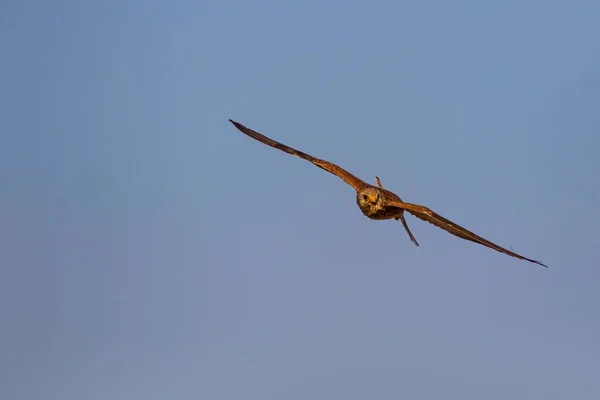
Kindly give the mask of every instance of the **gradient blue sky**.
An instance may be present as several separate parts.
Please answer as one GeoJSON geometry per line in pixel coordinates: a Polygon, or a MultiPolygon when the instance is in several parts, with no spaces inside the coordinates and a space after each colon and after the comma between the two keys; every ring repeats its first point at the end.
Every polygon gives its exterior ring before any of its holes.
{"type": "Polygon", "coordinates": [[[178,399],[600,399],[600,232],[600,112],[600,3],[596,1],[294,1],[8,1],[3,1],[0,16],[0,398],[13,400],[178,399]],[[318,157],[336,162],[371,183],[376,175],[406,201],[420,203],[496,242],[550,265],[547,270],[459,239],[409,216],[407,221],[422,246],[414,247],[398,222],[367,220],[356,207],[353,190],[340,180],[303,161],[257,143],[235,130],[229,117],[318,157]]]}

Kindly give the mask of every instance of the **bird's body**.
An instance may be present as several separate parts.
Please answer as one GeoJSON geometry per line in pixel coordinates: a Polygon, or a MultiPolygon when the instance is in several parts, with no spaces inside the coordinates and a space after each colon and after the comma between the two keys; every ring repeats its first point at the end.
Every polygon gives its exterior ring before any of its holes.
{"type": "Polygon", "coordinates": [[[356,195],[357,204],[364,215],[371,219],[378,220],[383,220],[395,218],[399,218],[399,212],[404,211],[397,208],[385,206],[393,202],[401,203],[403,201],[395,194],[387,190],[368,185],[357,191],[357,197],[356,195]]]}
{"type": "Polygon", "coordinates": [[[237,122],[230,120],[241,132],[260,142],[292,155],[302,158],[327,171],[339,177],[356,190],[356,197],[357,205],[365,216],[374,220],[380,220],[393,219],[401,221],[408,235],[415,245],[420,246],[409,229],[404,216],[405,211],[420,219],[430,223],[460,238],[474,242],[511,256],[547,267],[547,266],[539,261],[527,258],[497,245],[450,221],[424,206],[404,202],[394,193],[384,188],[377,176],[375,186],[368,184],[337,165],[321,159],[316,158],[298,150],[282,144],[259,133],[237,122]]]}

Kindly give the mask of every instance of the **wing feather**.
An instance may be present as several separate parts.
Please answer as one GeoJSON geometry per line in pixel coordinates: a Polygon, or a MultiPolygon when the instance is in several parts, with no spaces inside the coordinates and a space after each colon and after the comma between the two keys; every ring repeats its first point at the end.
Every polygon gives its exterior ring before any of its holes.
{"type": "Polygon", "coordinates": [[[239,123],[229,119],[230,122],[240,131],[250,137],[262,143],[292,155],[299,157],[312,163],[318,167],[339,177],[356,190],[358,190],[367,185],[365,182],[342,168],[330,162],[313,157],[301,151],[285,145],[263,135],[239,123]]]}
{"type": "Polygon", "coordinates": [[[456,236],[488,247],[502,253],[546,267],[546,265],[539,261],[528,258],[513,252],[485,239],[478,235],[445,218],[428,208],[420,205],[405,203],[391,203],[390,206],[398,207],[405,210],[414,216],[422,220],[430,223],[456,236]]]}

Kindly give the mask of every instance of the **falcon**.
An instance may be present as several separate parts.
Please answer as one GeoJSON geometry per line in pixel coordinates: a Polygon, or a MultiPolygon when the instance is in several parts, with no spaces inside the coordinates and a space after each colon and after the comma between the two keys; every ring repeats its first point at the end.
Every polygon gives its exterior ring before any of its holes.
{"type": "Polygon", "coordinates": [[[374,220],[384,220],[389,219],[400,220],[413,243],[418,247],[419,244],[409,229],[404,215],[405,211],[422,220],[430,223],[460,238],[474,242],[516,258],[547,267],[544,263],[523,256],[495,244],[443,217],[427,207],[402,201],[398,195],[384,188],[379,178],[375,176],[376,186],[370,185],[337,165],[321,159],[316,158],[301,151],[285,145],[263,135],[231,119],[229,121],[240,131],[250,137],[266,145],[308,161],[320,168],[337,176],[355,189],[357,205],[365,216],[374,220]]]}

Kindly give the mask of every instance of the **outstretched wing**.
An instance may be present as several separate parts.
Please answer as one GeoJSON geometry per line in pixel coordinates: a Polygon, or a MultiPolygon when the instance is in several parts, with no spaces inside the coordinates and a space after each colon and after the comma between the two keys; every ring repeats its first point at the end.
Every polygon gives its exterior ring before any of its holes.
{"type": "Polygon", "coordinates": [[[259,133],[239,123],[229,119],[232,124],[243,133],[260,142],[287,153],[301,158],[310,162],[322,169],[323,169],[339,177],[356,190],[358,190],[362,187],[367,185],[366,183],[337,165],[311,156],[301,151],[282,144],[259,133]]]}
{"type": "Polygon", "coordinates": [[[505,254],[546,267],[548,266],[540,262],[520,255],[504,248],[483,238],[452,222],[426,207],[408,203],[390,203],[389,206],[396,207],[403,209],[418,218],[439,227],[456,236],[485,246],[505,254]]]}

